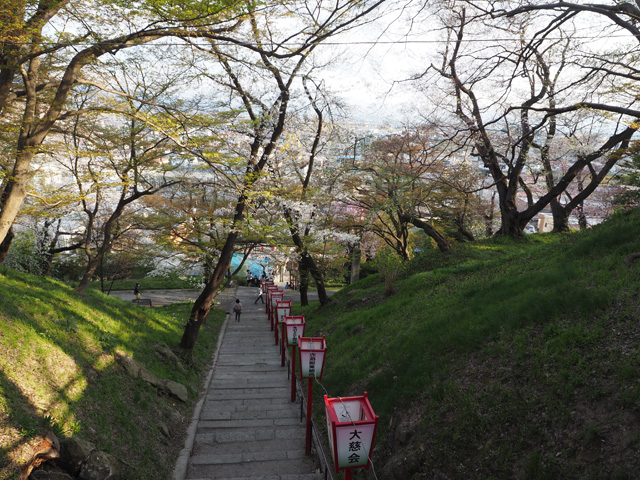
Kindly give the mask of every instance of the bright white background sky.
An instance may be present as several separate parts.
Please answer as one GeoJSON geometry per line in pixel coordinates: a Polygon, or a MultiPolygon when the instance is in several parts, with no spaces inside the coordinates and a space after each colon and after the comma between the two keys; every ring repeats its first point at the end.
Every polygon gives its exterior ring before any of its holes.
{"type": "MultiPolygon", "coordinates": [[[[356,120],[374,123],[397,122],[415,114],[425,100],[406,79],[425,70],[428,65],[437,58],[437,52],[443,49],[442,35],[438,30],[439,21],[424,10],[418,16],[408,8],[402,11],[390,11],[374,22],[335,37],[322,47],[321,57],[337,57],[331,68],[323,69],[321,75],[333,93],[351,106],[352,117],[356,120]]],[[[583,49],[607,50],[616,48],[629,39],[627,32],[612,28],[611,22],[598,15],[583,14],[574,20],[575,33],[583,49]]],[[[483,43],[476,43],[479,49],[483,43]]]]}
{"type": "Polygon", "coordinates": [[[405,19],[398,18],[400,14],[392,12],[373,23],[337,36],[322,47],[320,54],[321,58],[335,58],[334,64],[329,68],[323,70],[321,76],[327,83],[331,91],[352,106],[353,117],[357,120],[365,120],[376,123],[401,120],[403,116],[403,109],[408,105],[416,106],[412,99],[416,96],[408,84],[396,83],[409,77],[424,68],[424,60],[435,44],[419,42],[433,40],[436,36],[422,26],[423,31],[417,31],[416,26],[409,26],[405,19]]]}

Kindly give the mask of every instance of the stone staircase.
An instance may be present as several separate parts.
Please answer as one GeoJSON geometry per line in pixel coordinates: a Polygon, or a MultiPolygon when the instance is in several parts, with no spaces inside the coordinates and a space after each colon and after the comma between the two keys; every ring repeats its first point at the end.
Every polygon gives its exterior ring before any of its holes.
{"type": "Polygon", "coordinates": [[[239,297],[244,307],[241,322],[229,318],[210,385],[200,415],[185,480],[320,480],[325,478],[319,471],[319,464],[314,457],[305,455],[304,449],[306,429],[300,418],[300,404],[290,402],[290,387],[286,367],[280,367],[279,347],[275,346],[273,336],[262,305],[253,305],[253,291],[245,298],[239,297]]]}

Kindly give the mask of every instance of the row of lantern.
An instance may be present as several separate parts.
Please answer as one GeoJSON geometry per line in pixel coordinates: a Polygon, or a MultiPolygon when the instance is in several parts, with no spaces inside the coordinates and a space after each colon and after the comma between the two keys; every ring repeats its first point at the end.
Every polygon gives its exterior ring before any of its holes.
{"type": "MultiPolygon", "coordinates": [[[[279,290],[271,281],[265,285],[266,293],[266,310],[275,338],[275,344],[280,343],[281,366],[285,365],[285,347],[292,347],[291,363],[292,367],[291,402],[295,402],[296,357],[299,357],[301,378],[308,380],[306,438],[306,455],[311,453],[311,427],[313,381],[322,378],[326,353],[326,342],[324,337],[304,337],[305,323],[304,315],[291,315],[291,302],[283,299],[284,292],[279,290]]],[[[345,480],[352,479],[352,470],[356,468],[369,468],[371,452],[373,448],[378,421],[365,392],[363,396],[329,398],[326,394],[324,400],[328,434],[336,472],[344,471],[345,480]]]]}

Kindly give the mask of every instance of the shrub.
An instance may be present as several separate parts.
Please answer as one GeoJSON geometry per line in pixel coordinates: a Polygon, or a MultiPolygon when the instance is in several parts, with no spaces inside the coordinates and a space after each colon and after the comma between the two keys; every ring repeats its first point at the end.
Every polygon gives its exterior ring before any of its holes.
{"type": "Polygon", "coordinates": [[[45,255],[33,231],[28,231],[23,233],[18,234],[13,241],[3,264],[8,267],[19,271],[36,275],[42,275],[44,271],[44,266],[46,263],[45,255]]]}
{"type": "Polygon", "coordinates": [[[385,287],[384,288],[384,295],[389,296],[394,292],[393,285],[394,281],[396,280],[402,269],[403,265],[403,260],[389,247],[385,247],[378,251],[375,258],[381,278],[384,280],[385,287]]]}

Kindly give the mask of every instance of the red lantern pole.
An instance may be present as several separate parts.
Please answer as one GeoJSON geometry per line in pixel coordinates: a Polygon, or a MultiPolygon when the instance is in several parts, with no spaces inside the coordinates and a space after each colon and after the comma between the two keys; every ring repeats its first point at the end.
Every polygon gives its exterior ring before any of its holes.
{"type": "Polygon", "coordinates": [[[300,354],[300,361],[301,379],[308,379],[307,406],[307,418],[306,433],[305,452],[308,456],[311,452],[312,434],[312,414],[313,392],[313,381],[321,378],[324,366],[324,362],[326,351],[326,342],[324,337],[304,337],[302,336],[298,338],[298,350],[300,354]]]}
{"type": "Polygon", "coordinates": [[[295,402],[295,398],[296,368],[296,346],[295,343],[292,347],[292,356],[291,360],[292,368],[291,381],[292,379],[291,388],[291,402],[295,402]]]}
{"type": "Polygon", "coordinates": [[[313,384],[313,380],[308,378],[307,408],[307,414],[306,437],[306,446],[305,451],[306,455],[310,455],[311,451],[311,442],[312,420],[311,422],[312,414],[312,404],[313,384]]]}
{"type": "Polygon", "coordinates": [[[352,469],[346,469],[345,472],[344,476],[344,480],[352,480],[352,469]]]}
{"type": "MultiPolygon", "coordinates": [[[[271,331],[275,330],[274,329],[274,321],[273,310],[272,305],[270,307],[268,316],[270,320],[271,327],[271,331]]],[[[273,305],[273,300],[272,298],[271,302],[273,305]]]]}
{"type": "Polygon", "coordinates": [[[263,292],[266,298],[265,307],[265,313],[268,314],[269,312],[269,306],[270,302],[269,289],[267,284],[263,282],[262,286],[263,290],[263,292]]]}

